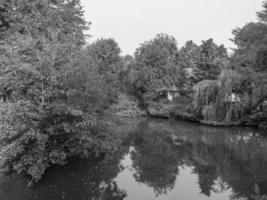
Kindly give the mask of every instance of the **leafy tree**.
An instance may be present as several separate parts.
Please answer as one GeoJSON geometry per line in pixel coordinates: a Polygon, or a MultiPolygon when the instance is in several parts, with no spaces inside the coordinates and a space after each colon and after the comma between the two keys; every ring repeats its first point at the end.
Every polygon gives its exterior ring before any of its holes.
{"type": "Polygon", "coordinates": [[[237,50],[236,48],[232,59],[235,66],[246,67],[250,67],[254,68],[254,70],[261,72],[266,70],[266,64],[265,66],[266,58],[267,36],[266,37],[267,27],[265,24],[259,22],[257,23],[249,23],[242,28],[238,28],[233,31],[234,37],[232,40],[237,46],[237,50]]]}
{"type": "Polygon", "coordinates": [[[184,68],[190,68],[195,69],[197,66],[198,60],[200,56],[200,47],[191,40],[189,41],[187,41],[185,45],[179,50],[179,60],[184,68]]]}
{"type": "MultiPolygon", "coordinates": [[[[39,180],[46,169],[53,164],[64,164],[70,156],[86,157],[100,154],[105,151],[109,151],[112,145],[105,139],[112,135],[106,134],[106,125],[99,125],[94,118],[85,112],[80,103],[74,104],[72,100],[72,90],[79,89],[68,83],[76,75],[73,70],[73,66],[77,63],[77,55],[84,44],[85,36],[82,32],[88,28],[86,21],[83,18],[83,13],[79,0],[55,0],[51,1],[43,0],[38,1],[24,0],[19,1],[7,0],[1,5],[7,11],[6,19],[9,23],[9,27],[1,33],[1,44],[0,77],[0,91],[5,104],[1,104],[0,115],[1,124],[0,129],[1,134],[0,141],[0,167],[6,169],[6,171],[27,174],[34,181],[39,180]]],[[[97,87],[93,81],[92,87],[97,87]]]]}
{"type": "Polygon", "coordinates": [[[173,37],[163,34],[159,34],[153,39],[144,43],[136,50],[135,55],[136,62],[135,64],[135,68],[138,73],[137,78],[134,83],[135,87],[140,93],[144,102],[146,103],[154,100],[158,96],[158,92],[161,88],[168,87],[176,86],[180,88],[183,86],[184,76],[183,72],[178,64],[178,50],[175,39],[173,37]]]}
{"type": "Polygon", "coordinates": [[[232,40],[237,46],[231,59],[234,66],[239,72],[244,80],[243,83],[243,90],[247,90],[251,95],[252,106],[251,109],[254,109],[255,105],[259,105],[266,99],[267,95],[266,91],[267,85],[267,70],[266,66],[267,60],[267,41],[266,8],[266,1],[263,4],[263,11],[259,12],[258,15],[260,22],[253,22],[246,24],[243,28],[238,28],[233,31],[234,37],[232,40]]]}
{"type": "Polygon", "coordinates": [[[108,88],[106,91],[109,97],[109,104],[115,103],[116,102],[118,98],[119,84],[119,76],[122,70],[123,66],[122,60],[120,54],[121,51],[117,43],[114,39],[100,39],[88,46],[86,50],[85,49],[85,54],[90,57],[96,68],[99,75],[104,82],[108,88]]]}
{"type": "Polygon", "coordinates": [[[245,81],[237,71],[229,70],[223,70],[221,74],[217,80],[204,80],[198,83],[195,87],[195,92],[194,97],[193,106],[198,114],[201,113],[205,120],[215,121],[222,122],[226,124],[230,124],[237,121],[241,119],[242,114],[244,114],[251,105],[251,98],[248,90],[242,90],[243,82],[245,81]],[[232,94],[238,95],[238,99],[232,99],[232,94]]]}
{"type": "Polygon", "coordinates": [[[135,57],[137,62],[146,66],[150,66],[154,68],[159,67],[161,67],[169,63],[173,63],[175,64],[177,63],[178,55],[178,50],[175,38],[171,36],[164,34],[158,34],[155,38],[142,44],[141,45],[136,51],[135,53],[135,57]]]}
{"type": "Polygon", "coordinates": [[[196,75],[196,73],[198,70],[197,65],[198,67],[198,63],[200,56],[200,47],[191,40],[189,41],[187,41],[185,45],[179,50],[179,63],[182,67],[185,72],[186,78],[185,85],[184,87],[187,94],[188,94],[192,93],[193,87],[198,81],[198,79],[196,75]]]}
{"type": "Polygon", "coordinates": [[[264,1],[263,4],[263,8],[265,9],[257,13],[258,15],[259,20],[264,23],[267,23],[267,1],[264,1]]]}
{"type": "Polygon", "coordinates": [[[68,99],[68,103],[77,108],[90,113],[99,112],[103,112],[110,104],[110,90],[111,86],[106,83],[105,77],[100,74],[98,70],[98,67],[94,61],[88,56],[84,50],[83,50],[74,58],[72,67],[66,74],[66,84],[68,92],[67,91],[68,99]]]}
{"type": "Polygon", "coordinates": [[[121,64],[121,59],[120,55],[121,51],[117,43],[114,39],[100,39],[96,41],[87,47],[87,54],[91,57],[98,67],[100,69],[98,69],[100,73],[114,73],[118,74],[120,72],[121,64]]]}
{"type": "Polygon", "coordinates": [[[200,56],[198,60],[197,69],[196,75],[197,75],[199,80],[210,79],[216,79],[218,75],[219,75],[221,71],[220,64],[221,63],[223,58],[227,58],[227,52],[224,46],[218,46],[214,43],[213,39],[209,39],[207,40],[202,42],[200,46],[200,56]]]}

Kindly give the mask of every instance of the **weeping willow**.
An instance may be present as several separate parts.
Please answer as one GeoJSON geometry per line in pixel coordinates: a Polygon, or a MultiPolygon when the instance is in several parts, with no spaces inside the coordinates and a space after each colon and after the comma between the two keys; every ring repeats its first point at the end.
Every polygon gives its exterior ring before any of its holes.
{"type": "Polygon", "coordinates": [[[195,94],[194,92],[193,107],[195,112],[203,116],[205,120],[209,120],[221,122],[226,124],[230,124],[239,120],[249,104],[249,97],[247,94],[243,94],[239,93],[241,85],[241,76],[233,70],[225,70],[220,75],[217,80],[205,80],[198,83],[194,88],[195,94]]]}
{"type": "Polygon", "coordinates": [[[202,80],[204,81],[200,81],[194,88],[195,93],[194,94],[193,104],[194,110],[198,113],[200,113],[204,107],[212,104],[216,101],[217,93],[218,95],[219,87],[217,81],[213,80],[202,80]]]}

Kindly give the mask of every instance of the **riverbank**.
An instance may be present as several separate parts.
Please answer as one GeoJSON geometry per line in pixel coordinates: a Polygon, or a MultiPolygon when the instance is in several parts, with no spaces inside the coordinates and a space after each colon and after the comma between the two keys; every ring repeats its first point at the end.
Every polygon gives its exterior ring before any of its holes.
{"type": "Polygon", "coordinates": [[[155,103],[149,105],[146,111],[147,115],[147,116],[157,118],[171,118],[179,120],[189,121],[211,126],[221,126],[225,127],[230,126],[237,126],[241,125],[260,128],[260,129],[267,130],[267,104],[266,102],[257,109],[249,114],[242,116],[242,117],[239,121],[235,121],[230,123],[223,122],[219,122],[214,120],[208,120],[202,119],[204,118],[200,116],[196,116],[194,113],[187,111],[187,109],[186,108],[180,105],[171,104],[155,103]]]}

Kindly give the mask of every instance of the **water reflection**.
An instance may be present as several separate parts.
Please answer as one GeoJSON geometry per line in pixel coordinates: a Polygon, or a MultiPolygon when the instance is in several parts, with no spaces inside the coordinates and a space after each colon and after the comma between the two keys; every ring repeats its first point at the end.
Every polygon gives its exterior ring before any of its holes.
{"type": "Polygon", "coordinates": [[[252,199],[253,195],[267,195],[267,138],[260,135],[254,130],[245,128],[214,128],[183,122],[159,120],[144,120],[126,128],[121,128],[126,131],[123,144],[116,153],[107,158],[96,161],[74,161],[62,168],[57,167],[50,169],[42,181],[29,190],[25,191],[26,181],[23,177],[3,177],[0,181],[0,200],[18,200],[45,199],[54,200],[63,199],[109,200],[164,199],[187,199],[192,200],[203,199],[222,200],[229,199],[233,200],[252,199]]]}

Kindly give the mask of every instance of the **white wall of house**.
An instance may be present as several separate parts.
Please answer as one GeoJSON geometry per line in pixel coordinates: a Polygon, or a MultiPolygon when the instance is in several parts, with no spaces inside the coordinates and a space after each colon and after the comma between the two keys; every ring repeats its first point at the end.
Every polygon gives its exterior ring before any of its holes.
{"type": "Polygon", "coordinates": [[[167,99],[170,101],[172,101],[174,97],[172,93],[171,92],[167,92],[167,99]]]}
{"type": "Polygon", "coordinates": [[[231,95],[227,96],[226,100],[224,101],[231,102],[240,102],[240,98],[237,94],[233,93],[231,95]]]}

